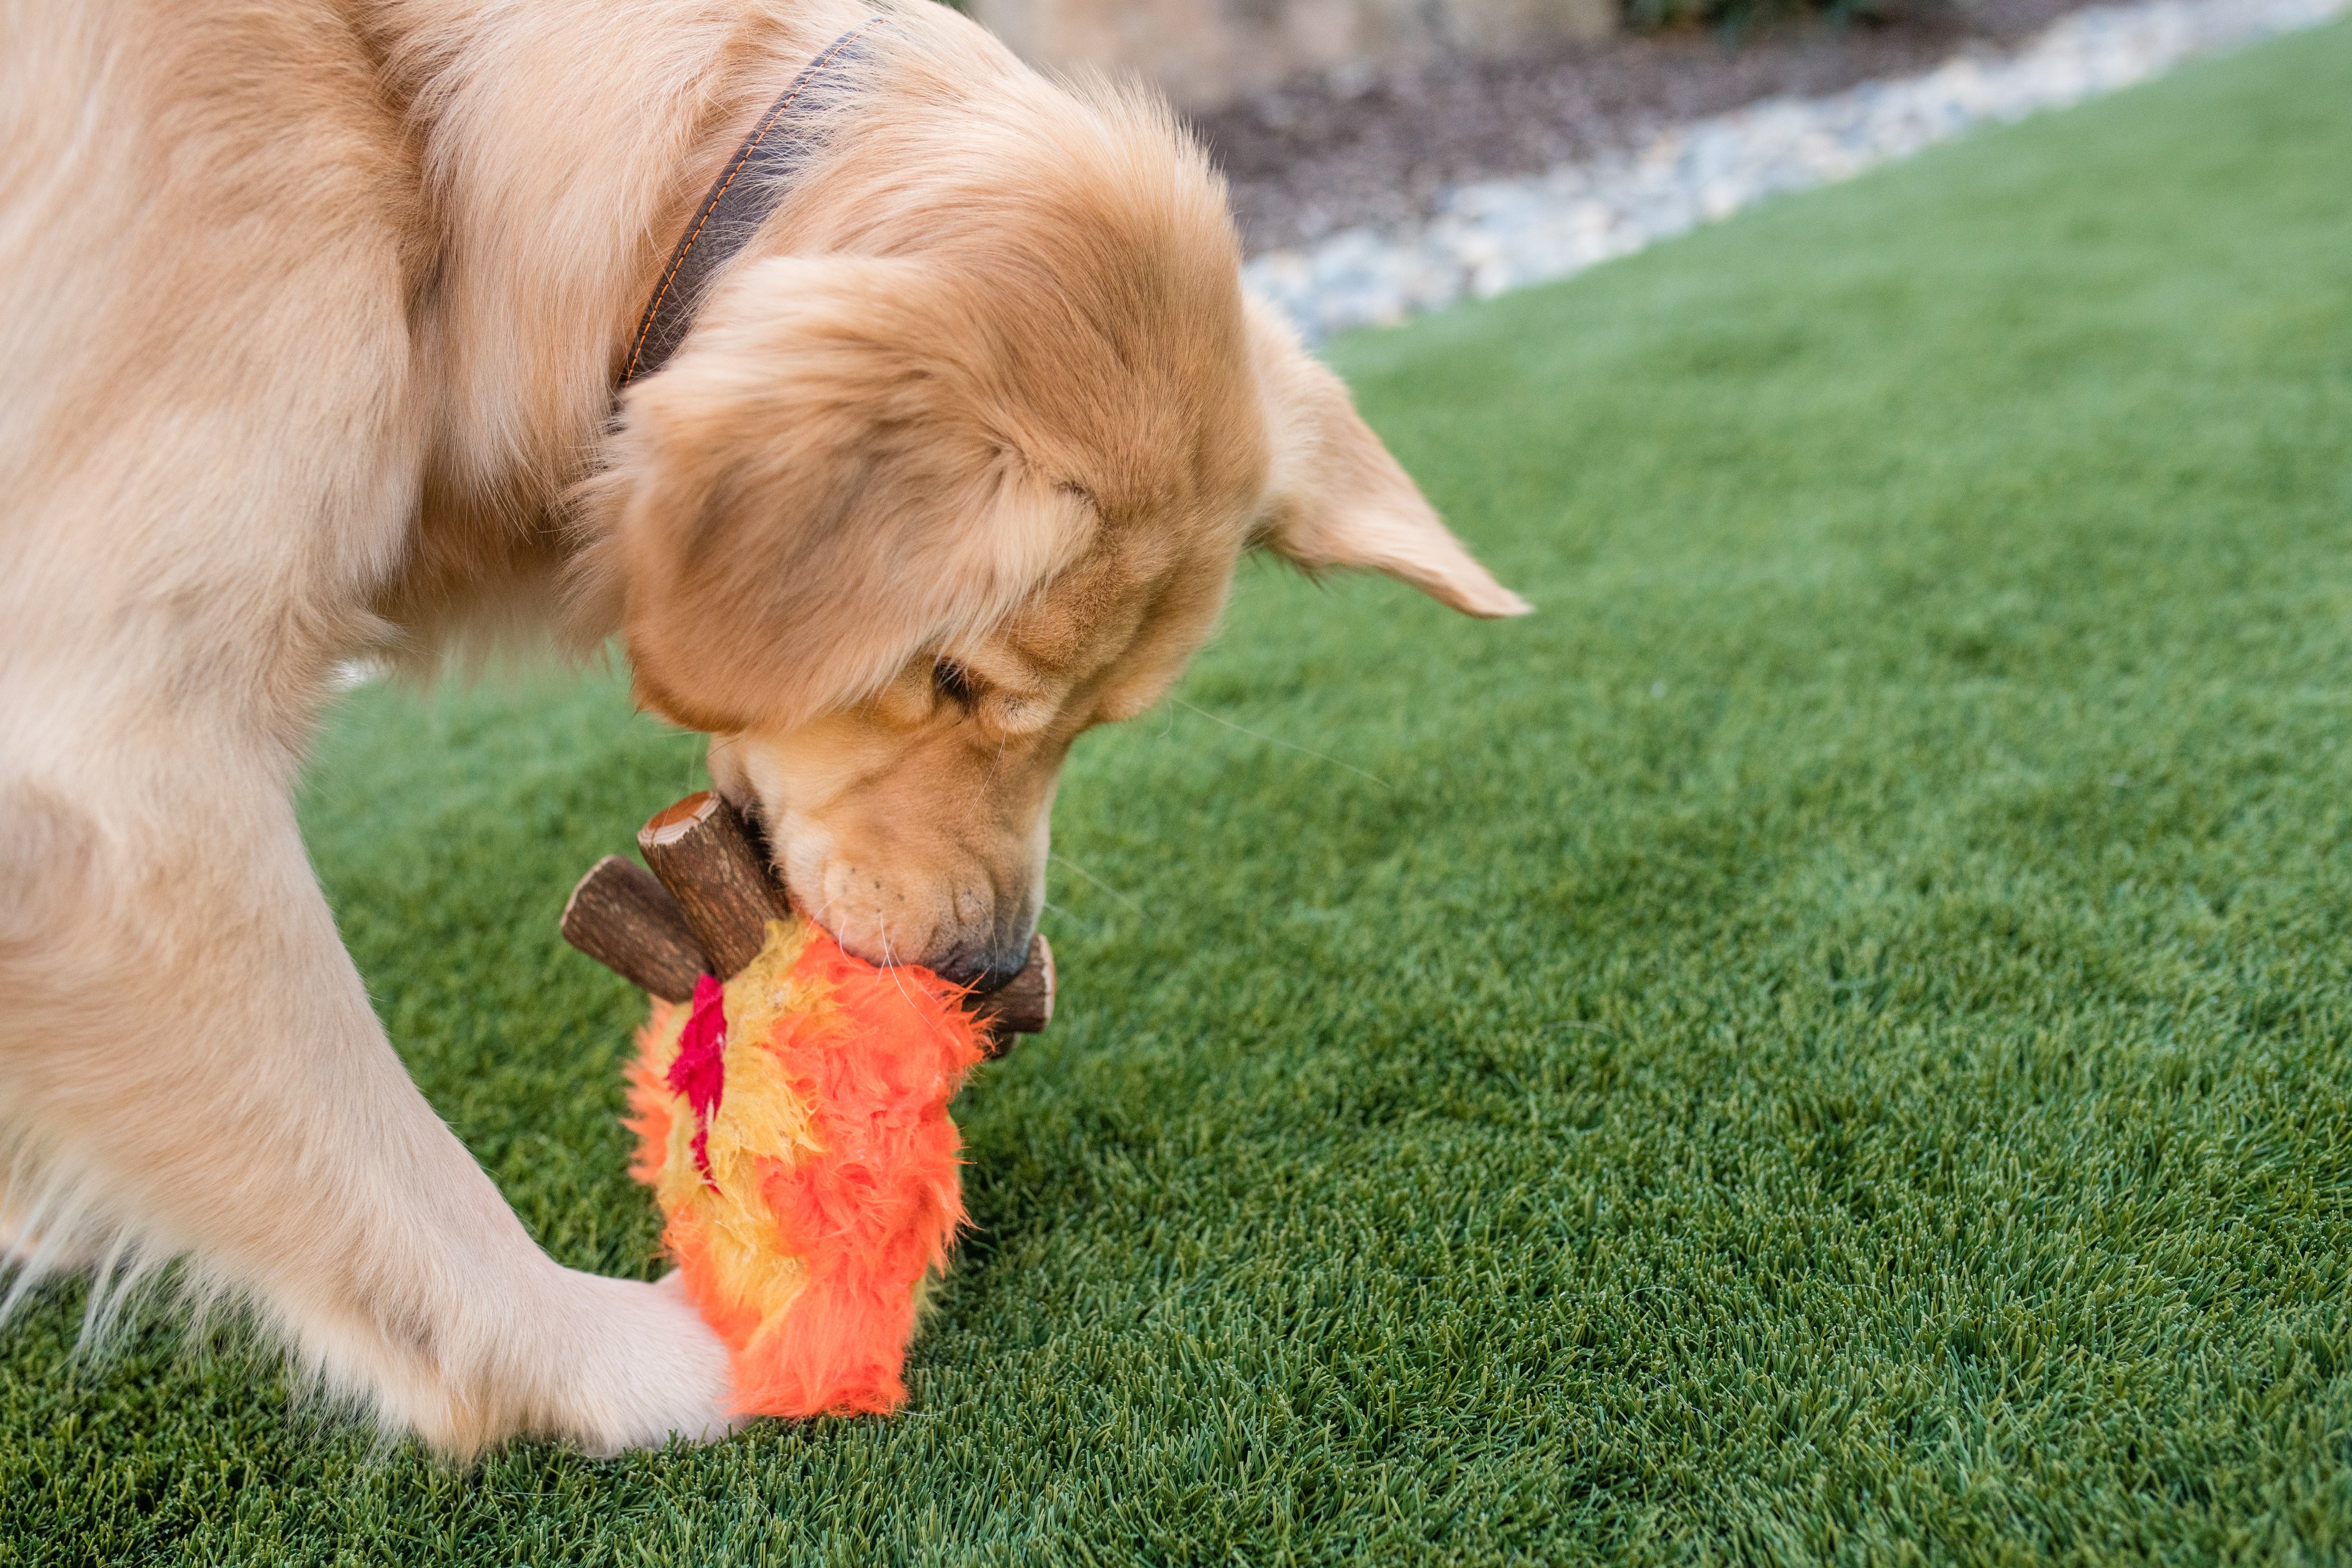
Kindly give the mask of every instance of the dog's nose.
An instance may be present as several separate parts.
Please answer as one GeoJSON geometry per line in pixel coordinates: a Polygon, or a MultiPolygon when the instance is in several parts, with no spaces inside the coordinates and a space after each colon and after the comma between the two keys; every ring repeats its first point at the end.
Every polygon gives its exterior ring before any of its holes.
{"type": "Polygon", "coordinates": [[[1028,942],[1026,936],[1016,945],[1000,948],[959,948],[945,960],[932,966],[937,973],[955,984],[971,988],[977,994],[986,994],[1000,989],[1022,971],[1027,961],[1028,942]]]}

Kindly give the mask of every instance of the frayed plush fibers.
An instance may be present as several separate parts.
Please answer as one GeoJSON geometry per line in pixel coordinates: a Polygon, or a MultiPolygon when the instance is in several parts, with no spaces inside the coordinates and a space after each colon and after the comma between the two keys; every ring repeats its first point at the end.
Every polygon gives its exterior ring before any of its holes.
{"type": "Polygon", "coordinates": [[[792,1416],[893,1411],[906,1401],[902,1371],[921,1289],[963,1223],[958,1137],[946,1106],[982,1052],[979,1026],[961,1009],[959,989],[919,968],[882,969],[845,953],[829,935],[798,920],[771,921],[763,952],[723,987],[707,978],[688,1007],[656,1001],[630,1073],[631,1127],[640,1141],[632,1173],[653,1188],[667,1220],[664,1238],[691,1298],[733,1353],[734,1396],[740,1414],[792,1416]]]}

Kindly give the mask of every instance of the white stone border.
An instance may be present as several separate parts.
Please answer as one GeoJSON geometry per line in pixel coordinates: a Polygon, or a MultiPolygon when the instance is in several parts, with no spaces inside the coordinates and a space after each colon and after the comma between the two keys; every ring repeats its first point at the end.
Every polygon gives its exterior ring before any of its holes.
{"type": "Polygon", "coordinates": [[[1245,286],[1283,308],[1311,340],[1355,326],[1394,323],[1457,300],[1566,277],[1785,192],[1832,183],[1988,124],[2007,123],[2143,82],[2185,60],[2328,21],[2352,6],[2352,0],[2142,0],[2084,9],[2062,18],[2012,55],[1990,58],[1966,53],[1919,77],[1868,82],[1823,99],[1773,99],[1664,133],[1639,153],[1563,165],[1542,176],[1461,186],[1447,195],[1435,219],[1401,231],[1348,230],[1309,248],[1266,253],[1246,264],[1245,286]]]}

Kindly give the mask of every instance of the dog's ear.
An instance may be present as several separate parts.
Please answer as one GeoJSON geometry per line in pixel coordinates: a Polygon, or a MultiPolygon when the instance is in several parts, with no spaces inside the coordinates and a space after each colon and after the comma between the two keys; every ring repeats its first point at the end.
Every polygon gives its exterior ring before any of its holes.
{"type": "Polygon", "coordinates": [[[1272,466],[1267,504],[1258,525],[1257,541],[1312,574],[1332,567],[1367,568],[1391,575],[1469,616],[1491,618],[1525,615],[1532,606],[1496,582],[1454,537],[1400,465],[1358,414],[1344,383],[1305,352],[1290,327],[1271,308],[1254,299],[1247,302],[1252,349],[1268,420],[1272,466]]]}
{"type": "Polygon", "coordinates": [[[984,370],[996,355],[973,336],[988,314],[919,262],[866,258],[771,258],[742,268],[705,306],[693,336],[667,366],[627,393],[609,468],[582,489],[575,511],[587,536],[577,588],[588,618],[624,629],[641,703],[676,722],[716,733],[782,730],[876,692],[918,654],[997,621],[1084,546],[1091,514],[1029,473],[1003,438],[984,370]]]}

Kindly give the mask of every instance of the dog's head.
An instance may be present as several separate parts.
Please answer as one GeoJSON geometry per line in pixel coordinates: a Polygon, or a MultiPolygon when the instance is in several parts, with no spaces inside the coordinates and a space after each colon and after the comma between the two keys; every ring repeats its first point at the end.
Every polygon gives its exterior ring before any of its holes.
{"type": "Polygon", "coordinates": [[[825,206],[801,219],[796,255],[743,258],[667,367],[630,392],[612,464],[587,494],[589,576],[624,627],[642,703],[675,722],[709,732],[716,787],[763,826],[793,899],[856,952],[989,985],[1017,970],[1042,902],[1050,805],[1066,750],[1083,731],[1153,707],[1213,630],[1240,553],[1260,544],[1313,571],[1350,565],[1389,572],[1472,616],[1513,616],[1526,607],[1465,552],[1354,410],[1347,392],[1269,312],[1244,301],[1223,189],[1188,142],[1147,105],[1053,92],[1006,127],[971,180],[971,128],[938,149],[858,143],[834,163],[825,206]]]}

